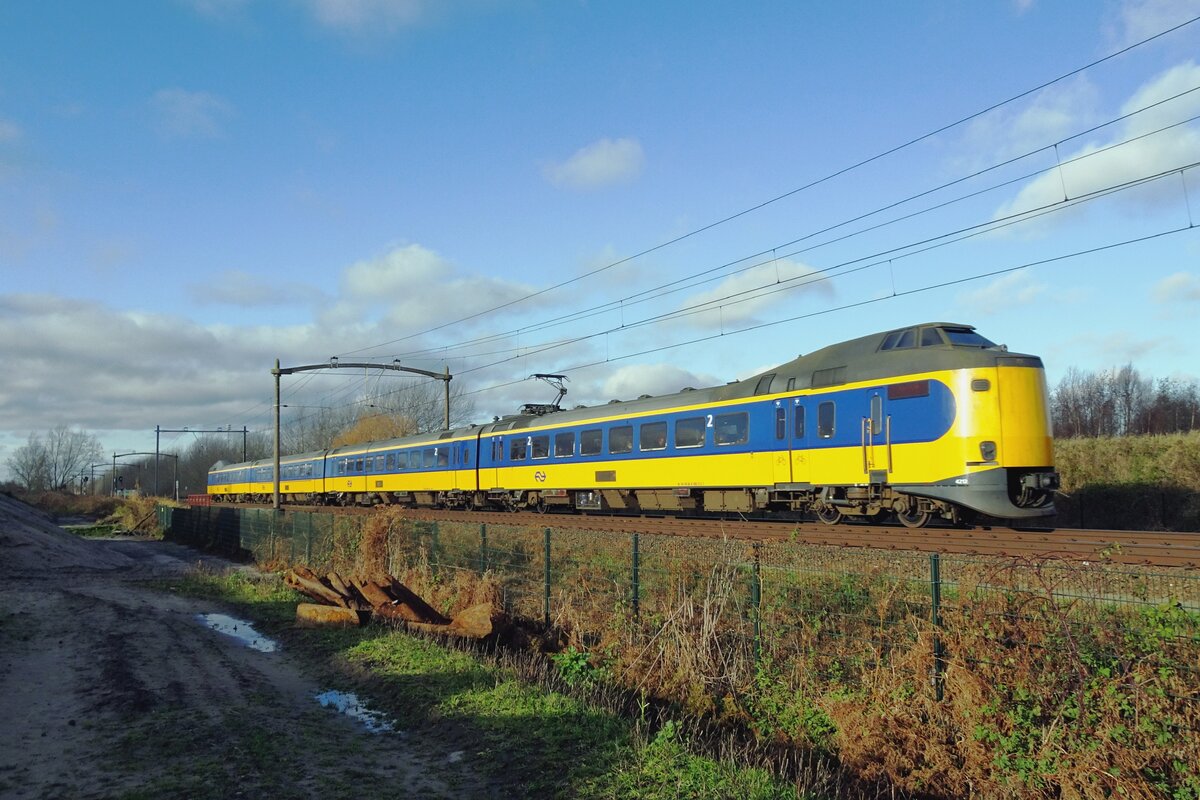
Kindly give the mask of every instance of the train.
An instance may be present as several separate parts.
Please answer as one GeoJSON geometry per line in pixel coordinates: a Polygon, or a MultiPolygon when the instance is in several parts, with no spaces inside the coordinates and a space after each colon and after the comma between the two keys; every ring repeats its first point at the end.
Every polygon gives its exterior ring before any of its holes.
{"type": "MultiPolygon", "coordinates": [[[[994,343],[966,324],[929,322],[833,344],[747,379],[723,385],[591,406],[533,405],[489,423],[281,457],[279,484],[281,502],[308,504],[390,504],[447,508],[653,514],[815,517],[825,524],[896,519],[907,527],[922,527],[935,520],[964,525],[981,517],[1019,521],[1052,515],[1059,476],[1055,473],[1047,387],[1042,359],[994,343]]],[[[216,502],[267,502],[274,494],[274,459],[216,465],[209,471],[207,491],[216,502]]]]}

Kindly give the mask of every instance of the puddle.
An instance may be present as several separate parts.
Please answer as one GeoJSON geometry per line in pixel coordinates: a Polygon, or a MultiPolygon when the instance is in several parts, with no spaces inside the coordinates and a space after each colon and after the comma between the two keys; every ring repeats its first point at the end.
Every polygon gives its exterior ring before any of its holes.
{"type": "Polygon", "coordinates": [[[358,721],[371,733],[382,733],[395,731],[393,725],[385,719],[381,713],[370,709],[363,705],[355,693],[332,690],[317,694],[315,698],[323,707],[332,708],[358,721]]]}
{"type": "Polygon", "coordinates": [[[212,613],[197,615],[197,619],[203,624],[216,631],[235,638],[248,647],[255,650],[266,653],[275,652],[278,648],[278,643],[258,633],[249,622],[223,614],[212,613]]]}

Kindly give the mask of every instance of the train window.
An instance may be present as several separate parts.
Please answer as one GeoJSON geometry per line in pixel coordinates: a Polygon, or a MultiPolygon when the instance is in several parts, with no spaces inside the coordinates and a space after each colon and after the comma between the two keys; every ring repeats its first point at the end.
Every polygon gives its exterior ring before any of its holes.
{"type": "Polygon", "coordinates": [[[360,458],[356,460],[355,469],[357,473],[364,473],[364,460],[360,458]]]}
{"type": "Polygon", "coordinates": [[[889,350],[894,348],[902,332],[900,331],[895,331],[888,334],[880,347],[880,350],[889,350]]]}
{"type": "Polygon", "coordinates": [[[449,452],[447,447],[439,447],[434,449],[434,453],[436,460],[436,465],[439,467],[445,467],[449,465],[449,452]]]}
{"type": "Polygon", "coordinates": [[[876,394],[871,397],[870,408],[871,434],[880,434],[883,428],[882,399],[880,395],[876,394]]]}
{"type": "Polygon", "coordinates": [[[550,440],[549,435],[538,435],[530,437],[530,443],[531,457],[534,459],[543,459],[549,457],[549,444],[550,440]]]}
{"type": "Polygon", "coordinates": [[[833,437],[835,429],[835,403],[831,401],[820,402],[818,409],[818,437],[824,439],[829,439],[833,437]]]}
{"type": "Polygon", "coordinates": [[[499,436],[492,439],[492,458],[493,462],[498,463],[503,460],[503,447],[502,440],[499,436]]]}
{"type": "Polygon", "coordinates": [[[786,389],[788,391],[792,391],[795,389],[796,377],[792,377],[788,379],[786,389]]]}
{"type": "Polygon", "coordinates": [[[609,445],[608,452],[612,454],[628,453],[632,451],[633,435],[633,431],[632,426],[620,426],[609,429],[609,445]]]}
{"type": "Polygon", "coordinates": [[[775,408],[775,431],[776,439],[782,440],[786,438],[786,409],[781,406],[775,408]]]}
{"type": "Polygon", "coordinates": [[[471,462],[471,451],[469,445],[464,444],[462,451],[462,464],[465,466],[469,466],[471,462]]]}
{"type": "Polygon", "coordinates": [[[811,378],[811,384],[813,388],[831,386],[846,383],[845,378],[846,366],[841,366],[814,371],[811,378]]]}
{"type": "Polygon", "coordinates": [[[386,457],[386,467],[389,471],[395,468],[395,454],[389,453],[386,457]]]}
{"type": "Polygon", "coordinates": [[[422,451],[422,461],[421,459],[422,468],[431,468],[435,465],[436,459],[435,453],[433,448],[429,448],[422,451]]]}
{"type": "Polygon", "coordinates": [[[525,460],[527,452],[527,445],[525,437],[517,436],[510,439],[509,450],[509,457],[511,461],[520,461],[525,460]]]}
{"type": "Polygon", "coordinates": [[[601,453],[602,447],[602,429],[591,429],[582,431],[580,435],[580,455],[595,455],[601,453]]]}
{"type": "Polygon", "coordinates": [[[705,442],[705,417],[694,417],[677,420],[675,424],[675,448],[694,448],[703,446],[705,442]]]}
{"type": "Polygon", "coordinates": [[[755,388],[755,395],[769,394],[772,383],[775,377],[775,373],[773,373],[761,376],[755,388]]]}
{"type": "Polygon", "coordinates": [[[667,422],[654,422],[641,425],[639,431],[639,447],[641,451],[664,450],[666,446],[667,422]]]}
{"type": "Polygon", "coordinates": [[[941,345],[944,343],[938,328],[924,328],[921,332],[921,346],[924,347],[941,345]]]}
{"type": "Polygon", "coordinates": [[[748,413],[744,412],[716,415],[714,419],[714,440],[717,445],[729,445],[745,443],[748,439],[748,413]]]}
{"type": "Polygon", "coordinates": [[[889,400],[894,400],[921,397],[925,397],[929,395],[929,380],[921,380],[896,384],[892,384],[887,387],[887,395],[889,400]]]}
{"type": "Polygon", "coordinates": [[[895,346],[896,349],[910,348],[916,345],[916,329],[906,329],[901,335],[895,346]]]}
{"type": "Polygon", "coordinates": [[[375,470],[378,472],[382,472],[385,468],[385,459],[383,455],[375,456],[375,470]]]}
{"type": "Polygon", "coordinates": [[[793,439],[803,439],[805,434],[805,407],[796,403],[793,410],[793,439]]]}
{"type": "Polygon", "coordinates": [[[952,345],[961,346],[994,347],[994,343],[968,328],[952,328],[948,327],[942,329],[945,335],[952,345]]]}
{"type": "Polygon", "coordinates": [[[569,457],[574,455],[575,437],[574,432],[557,433],[554,438],[554,454],[556,458],[569,457]]]}

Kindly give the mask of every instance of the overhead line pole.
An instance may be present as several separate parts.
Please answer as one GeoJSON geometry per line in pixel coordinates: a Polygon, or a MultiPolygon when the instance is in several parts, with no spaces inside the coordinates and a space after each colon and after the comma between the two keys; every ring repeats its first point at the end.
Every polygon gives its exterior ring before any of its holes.
{"type": "Polygon", "coordinates": [[[441,373],[410,367],[401,366],[400,360],[396,359],[390,364],[363,362],[339,363],[338,357],[332,357],[328,363],[282,368],[278,357],[271,372],[274,377],[274,446],[273,507],[277,512],[280,508],[280,481],[281,439],[280,410],[281,406],[280,389],[280,376],[299,372],[343,368],[384,369],[417,374],[443,381],[445,390],[445,411],[444,422],[446,431],[450,429],[450,382],[453,377],[450,373],[447,365],[441,373]]]}

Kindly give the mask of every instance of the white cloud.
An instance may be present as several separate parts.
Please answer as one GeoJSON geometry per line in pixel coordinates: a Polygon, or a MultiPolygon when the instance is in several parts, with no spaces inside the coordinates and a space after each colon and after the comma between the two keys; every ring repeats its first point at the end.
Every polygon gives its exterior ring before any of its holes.
{"type": "Polygon", "coordinates": [[[225,135],[221,124],[233,114],[233,107],[221,97],[207,91],[191,91],[179,88],[170,88],[157,91],[150,100],[150,104],[157,117],[156,122],[161,133],[172,138],[219,138],[225,135]]]}
{"type": "Polygon", "coordinates": [[[576,189],[588,190],[633,181],[640,173],[644,163],[644,155],[642,147],[636,139],[624,138],[614,140],[605,138],[583,147],[565,161],[547,165],[543,170],[544,175],[553,185],[576,189]]]}
{"type": "Polygon", "coordinates": [[[686,318],[688,322],[702,327],[739,326],[764,321],[764,315],[777,305],[796,302],[798,292],[827,299],[834,297],[835,291],[831,281],[823,278],[808,265],[787,259],[779,259],[725,278],[713,288],[687,297],[680,305],[680,309],[693,309],[707,306],[714,309],[720,306],[720,313],[695,314],[686,318]]]}
{"type": "Polygon", "coordinates": [[[1097,89],[1083,75],[1070,81],[1041,90],[1027,105],[1004,106],[972,121],[966,129],[964,148],[973,155],[958,169],[976,169],[1044,147],[1049,142],[1055,142],[1098,121],[1096,109],[1100,98],[1097,89]]]}
{"type": "Polygon", "coordinates": [[[1197,12],[1195,0],[1125,0],[1118,9],[1114,37],[1119,46],[1127,46],[1169,29],[1195,16],[1197,12]]]}
{"type": "Polygon", "coordinates": [[[356,262],[345,269],[340,282],[340,300],[322,315],[323,324],[358,324],[380,320],[393,330],[409,333],[448,322],[519,299],[534,291],[533,287],[483,275],[464,275],[435,252],[415,244],[395,248],[378,258],[356,262]]]}
{"type": "Polygon", "coordinates": [[[1152,299],[1159,303],[1195,302],[1200,301],[1200,275],[1187,272],[1177,272],[1159,281],[1151,290],[1152,299]]]}
{"type": "Polygon", "coordinates": [[[969,309],[970,313],[982,316],[990,315],[1019,306],[1029,305],[1039,298],[1048,288],[1045,284],[1034,282],[1028,270],[1020,270],[997,278],[983,288],[960,294],[958,298],[958,304],[969,309]]]}
{"type": "Polygon", "coordinates": [[[718,379],[712,376],[692,372],[669,363],[637,364],[623,366],[606,378],[598,391],[603,403],[609,399],[627,400],[637,398],[643,394],[658,395],[675,393],[686,387],[703,388],[721,383],[718,379]]]}
{"type": "Polygon", "coordinates": [[[400,28],[410,26],[421,20],[426,10],[425,3],[420,0],[305,0],[305,4],[312,16],[319,24],[340,32],[357,34],[368,33],[391,33],[400,28]]]}
{"type": "MultiPolygon", "coordinates": [[[[1200,126],[1194,123],[1174,128],[1106,150],[1111,145],[1188,118],[1200,114],[1200,92],[1195,92],[1138,115],[1113,128],[1107,128],[1109,139],[1089,142],[1073,152],[1061,152],[1064,167],[1046,173],[1029,183],[1010,201],[997,210],[996,217],[1004,217],[1063,201],[1064,184],[1068,196],[1073,198],[1099,191],[1142,177],[1168,171],[1200,160],[1200,126]]],[[[1200,83],[1200,66],[1190,61],[1167,70],[1139,89],[1123,106],[1120,113],[1125,114],[1194,87],[1200,83]]],[[[1178,196],[1179,188],[1177,183],[1165,189],[1173,197],[1178,196]]],[[[1158,195],[1142,193],[1138,195],[1145,203],[1148,196],[1156,203],[1158,195]]]]}

